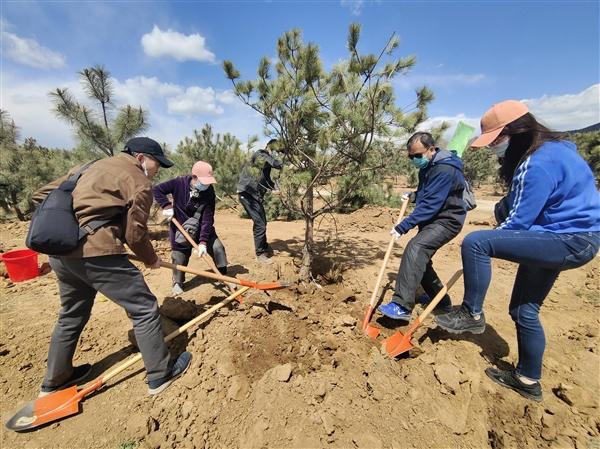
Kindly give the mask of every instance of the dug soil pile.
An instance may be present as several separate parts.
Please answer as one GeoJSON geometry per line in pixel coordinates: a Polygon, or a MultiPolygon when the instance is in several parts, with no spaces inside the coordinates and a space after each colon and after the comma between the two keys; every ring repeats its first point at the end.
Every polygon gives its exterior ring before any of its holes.
{"type": "MultiPolygon", "coordinates": [[[[348,215],[327,218],[317,223],[320,254],[316,263],[317,273],[313,282],[299,282],[297,274],[304,223],[277,221],[268,224],[268,238],[278,253],[272,266],[260,265],[253,260],[252,221],[240,219],[233,211],[217,211],[216,229],[225,246],[234,276],[259,282],[290,281],[292,288],[266,292],[249,289],[242,304],[233,303],[174,341],[170,348],[177,354],[184,347],[194,355],[188,372],[160,395],[149,398],[141,364],[124,372],[81,403],[81,413],[26,434],[2,430],[1,448],[320,448],[600,448],[599,376],[600,258],[582,268],[562,273],[544,305],[541,315],[548,343],[544,360],[544,401],[539,405],[493,383],[483,372],[489,366],[507,367],[517,362],[515,330],[507,309],[517,265],[494,260],[493,280],[484,306],[488,325],[484,335],[456,338],[436,329],[430,316],[412,338],[414,348],[406,358],[392,359],[381,348],[381,339],[408,328],[374,316],[371,324],[383,327],[378,342],[367,337],[359,325],[373,288],[398,210],[368,207],[348,215]]],[[[22,405],[36,396],[44,373],[48,345],[60,304],[55,275],[51,272],[18,284],[0,276],[0,368],[1,418],[4,424],[22,405]]],[[[123,310],[99,295],[89,322],[82,335],[74,363],[92,363],[95,377],[124,361],[136,351],[128,336],[131,325],[123,310]]],[[[177,298],[170,296],[171,271],[142,269],[148,283],[159,300],[168,332],[227,296],[226,291],[211,281],[188,275],[183,294],[177,298]]],[[[468,232],[494,225],[489,201],[480,201],[480,207],[470,212],[462,234],[435,254],[434,265],[444,282],[461,266],[460,242],[468,232]]],[[[28,223],[2,223],[0,253],[23,247],[28,223]]],[[[406,236],[395,247],[384,282],[386,303],[389,299],[406,236]]],[[[152,224],[152,238],[163,260],[170,261],[166,224],[152,224]]],[[[450,292],[454,305],[461,303],[463,284],[460,280],[450,292]]],[[[192,259],[190,267],[205,269],[201,261],[192,259]]]]}

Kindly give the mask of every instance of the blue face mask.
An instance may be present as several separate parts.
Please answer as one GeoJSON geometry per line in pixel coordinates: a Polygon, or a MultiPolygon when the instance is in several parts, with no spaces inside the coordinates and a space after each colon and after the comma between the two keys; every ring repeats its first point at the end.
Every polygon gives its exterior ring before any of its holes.
{"type": "Polygon", "coordinates": [[[196,186],[196,189],[200,192],[202,192],[208,189],[209,185],[205,185],[199,182],[198,182],[196,186]]]}
{"type": "Polygon", "coordinates": [[[415,167],[419,169],[424,168],[428,163],[429,162],[428,159],[423,156],[424,157],[418,158],[416,158],[416,157],[412,159],[412,162],[415,167]]]}

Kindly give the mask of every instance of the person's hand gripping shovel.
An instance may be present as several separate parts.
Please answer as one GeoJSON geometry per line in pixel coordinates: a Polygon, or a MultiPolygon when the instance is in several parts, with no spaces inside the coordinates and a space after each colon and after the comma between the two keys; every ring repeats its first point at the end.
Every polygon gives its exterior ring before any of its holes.
{"type": "MultiPolygon", "coordinates": [[[[193,240],[189,234],[173,215],[170,220],[179,230],[182,234],[188,241],[198,252],[199,257],[201,257],[213,272],[218,275],[220,274],[212,259],[206,252],[206,247],[201,249],[199,245],[193,240]]],[[[235,289],[230,283],[224,282],[231,293],[235,292],[235,289]]],[[[235,298],[241,303],[243,299],[241,295],[240,295],[235,298]]]]}
{"type": "MultiPolygon", "coordinates": [[[[392,235],[385,254],[382,265],[373,290],[370,301],[362,321],[362,329],[372,338],[377,338],[381,329],[370,324],[369,324],[373,311],[377,302],[377,298],[379,287],[386,269],[394,244],[398,237],[397,235],[392,235]]],[[[402,196],[402,204],[400,213],[398,218],[397,223],[401,222],[406,210],[409,199],[409,195],[406,194],[402,196]]]]}
{"type": "Polygon", "coordinates": [[[431,301],[421,314],[413,323],[409,330],[404,334],[399,332],[384,340],[382,344],[385,344],[385,349],[387,353],[393,357],[395,357],[414,348],[410,341],[411,336],[424,320],[438,304],[448,291],[463,274],[463,270],[461,269],[456,271],[446,284],[431,301]]]}

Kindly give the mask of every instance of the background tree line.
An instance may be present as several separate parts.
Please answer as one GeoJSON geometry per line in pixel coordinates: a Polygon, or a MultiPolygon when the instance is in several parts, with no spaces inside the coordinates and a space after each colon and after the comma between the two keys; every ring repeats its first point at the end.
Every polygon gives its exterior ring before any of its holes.
{"type": "MultiPolygon", "coordinates": [[[[318,45],[302,42],[301,30],[292,30],[280,36],[276,47],[278,59],[274,65],[266,56],[260,61],[257,79],[243,80],[231,61],[223,62],[224,75],[233,83],[234,92],[242,102],[263,116],[263,135],[279,139],[277,156],[296,168],[278,177],[278,170],[273,173],[280,192],[266,197],[267,217],[303,218],[306,224],[301,274],[309,275],[314,252],[313,223],[316,218],[327,213],[353,211],[367,204],[398,206],[400,193],[393,189],[402,177],[402,184],[414,187],[417,183],[417,172],[406,156],[405,141],[427,117],[427,106],[434,98],[433,92],[424,86],[416,90],[414,101],[402,108],[397,107],[391,80],[407,73],[417,60],[414,56],[396,57],[399,42],[394,33],[378,54],[362,54],[358,48],[360,25],[352,24],[347,37],[348,57],[326,72],[320,59],[318,45]]],[[[148,127],[148,111],[130,105],[118,106],[114,104],[110,73],[100,65],[79,72],[85,91],[95,108],[91,108],[76,101],[67,89],[58,88],[50,94],[57,116],[71,125],[78,145],[71,150],[44,148],[30,137],[19,143],[18,129],[7,111],[0,111],[0,208],[21,220],[27,220],[34,208],[29,198],[37,188],[65,174],[71,167],[88,160],[112,156],[121,151],[127,139],[142,134],[148,127]]],[[[235,203],[238,177],[259,139],[256,135],[244,144],[232,135],[215,133],[209,124],[185,138],[172,150],[163,144],[168,157],[174,161],[174,167],[160,171],[154,183],[189,173],[194,161],[204,160],[212,164],[217,181],[216,192],[219,199],[230,204],[235,203]]],[[[467,150],[463,154],[465,177],[475,186],[492,183],[501,194],[502,188],[496,179],[497,161],[490,151],[485,149],[467,150]]],[[[600,130],[570,136],[592,169],[597,181],[600,177],[600,130]]],[[[445,124],[431,131],[442,149],[445,143],[440,137],[447,128],[445,124]]]]}

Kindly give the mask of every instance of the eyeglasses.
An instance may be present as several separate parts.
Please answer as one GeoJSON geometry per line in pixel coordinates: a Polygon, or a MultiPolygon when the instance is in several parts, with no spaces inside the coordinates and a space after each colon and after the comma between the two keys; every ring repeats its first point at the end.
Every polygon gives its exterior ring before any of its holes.
{"type": "Polygon", "coordinates": [[[423,152],[422,153],[408,154],[408,157],[412,160],[415,158],[420,159],[424,157],[424,153],[425,154],[433,147],[429,147],[423,152]]]}

